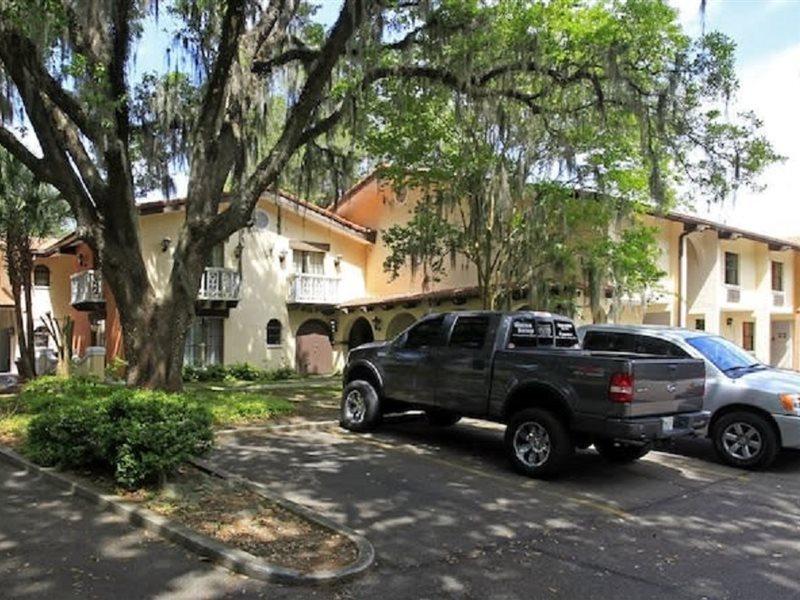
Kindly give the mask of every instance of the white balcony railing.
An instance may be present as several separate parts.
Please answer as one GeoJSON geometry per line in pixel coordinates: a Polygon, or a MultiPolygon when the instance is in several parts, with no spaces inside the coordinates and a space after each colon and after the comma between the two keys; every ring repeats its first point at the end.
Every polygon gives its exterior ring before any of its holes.
{"type": "Polygon", "coordinates": [[[773,291],[773,307],[784,307],[785,303],[785,297],[784,292],[780,291],[773,291]]]}
{"type": "Polygon", "coordinates": [[[103,292],[102,277],[100,271],[96,270],[85,270],[71,275],[70,279],[71,293],[71,305],[77,305],[105,303],[103,292]]]}
{"type": "Polygon", "coordinates": [[[735,287],[726,287],[726,301],[729,303],[739,303],[741,299],[741,293],[739,288],[735,287]]]}
{"type": "Polygon", "coordinates": [[[238,301],[240,298],[241,279],[240,274],[237,270],[219,267],[207,267],[202,276],[200,287],[198,293],[198,300],[219,301],[238,301]]]}
{"type": "Polygon", "coordinates": [[[291,279],[289,283],[288,296],[287,301],[291,303],[306,304],[336,304],[340,302],[340,279],[336,277],[321,275],[305,274],[295,274],[291,279]]]}

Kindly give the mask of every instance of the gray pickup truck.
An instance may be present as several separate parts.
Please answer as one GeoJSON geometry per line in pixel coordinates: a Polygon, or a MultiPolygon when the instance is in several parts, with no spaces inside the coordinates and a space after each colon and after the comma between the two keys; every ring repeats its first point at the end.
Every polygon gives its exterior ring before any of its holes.
{"type": "Polygon", "coordinates": [[[706,392],[704,407],[711,415],[709,434],[719,458],[732,466],[749,469],[765,469],[773,462],[781,448],[800,449],[800,373],[781,370],[762,364],[746,351],[720,336],[700,331],[662,326],[605,324],[585,326],[579,330],[583,348],[594,351],[632,353],[673,357],[703,358],[707,368],[706,392]]]}
{"type": "Polygon", "coordinates": [[[379,423],[384,413],[423,409],[432,425],[448,426],[467,416],[506,424],[505,447],[514,468],[528,476],[543,477],[558,473],[576,448],[592,445],[607,459],[614,462],[634,461],[647,453],[653,444],[679,436],[705,434],[709,414],[701,411],[706,369],[701,359],[649,357],[579,350],[574,324],[566,317],[538,312],[503,313],[483,311],[435,314],[422,319],[390,342],[366,344],[351,351],[344,372],[344,387],[341,406],[341,425],[352,431],[367,431],[379,423]]]}

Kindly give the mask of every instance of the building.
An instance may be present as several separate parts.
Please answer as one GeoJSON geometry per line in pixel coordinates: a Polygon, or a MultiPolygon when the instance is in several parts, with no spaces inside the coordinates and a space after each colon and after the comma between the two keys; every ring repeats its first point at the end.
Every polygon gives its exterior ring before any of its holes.
{"type": "MultiPolygon", "coordinates": [[[[326,373],[342,368],[348,349],[371,340],[390,339],[428,312],[479,307],[475,274],[469,265],[458,263],[424,293],[420,274],[407,269],[392,281],[382,268],[387,252],[381,235],[389,226],[409,220],[420,195],[417,190],[395,190],[375,171],[359,182],[327,210],[284,193],[266,195],[259,201],[251,226],[213,250],[201,284],[196,305],[197,318],[185,345],[186,364],[247,362],[266,369],[289,366],[306,373],[326,373]]],[[[626,302],[621,321],[681,325],[719,333],[750,350],[761,360],[783,367],[798,368],[800,356],[795,330],[800,315],[794,275],[800,254],[800,245],[685,215],[673,214],[646,217],[658,230],[661,269],[666,273],[655,294],[645,303],[634,298],[626,302]]],[[[71,234],[36,252],[35,321],[49,311],[59,318],[69,314],[75,322],[73,345],[76,356],[99,351],[110,361],[122,352],[121,334],[112,296],[104,285],[89,247],[71,234]]],[[[157,290],[168,281],[173,246],[182,223],[184,202],[178,200],[141,203],[141,238],[145,262],[157,290]]],[[[5,307],[0,306],[0,324],[8,331],[5,307]]],[[[7,355],[14,356],[13,335],[8,335],[7,355]]],[[[589,311],[583,310],[577,320],[582,322],[589,311]]],[[[36,336],[45,345],[47,336],[36,336]]]]}

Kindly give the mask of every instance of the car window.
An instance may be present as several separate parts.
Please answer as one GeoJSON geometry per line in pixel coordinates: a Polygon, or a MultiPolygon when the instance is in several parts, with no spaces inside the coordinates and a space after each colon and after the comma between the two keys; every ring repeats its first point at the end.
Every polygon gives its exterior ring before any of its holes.
{"type": "Polygon", "coordinates": [[[438,345],[440,342],[443,317],[436,317],[438,318],[429,319],[421,322],[411,328],[406,335],[406,339],[403,347],[409,349],[414,349],[438,345]]]}
{"type": "Polygon", "coordinates": [[[669,341],[649,336],[637,336],[635,340],[634,352],[643,354],[647,354],[670,357],[679,357],[683,358],[689,356],[686,352],[669,341]]]}
{"type": "Polygon", "coordinates": [[[585,349],[591,350],[613,352],[634,352],[634,343],[632,335],[623,333],[606,331],[590,331],[585,334],[583,345],[585,349]]]}
{"type": "Polygon", "coordinates": [[[463,316],[457,318],[450,337],[449,345],[452,347],[457,347],[473,349],[480,349],[484,346],[489,326],[489,320],[488,316],[463,316]]]}
{"type": "Polygon", "coordinates": [[[535,319],[531,317],[521,317],[513,319],[511,326],[507,348],[514,348],[537,347],[537,331],[535,319]]]}

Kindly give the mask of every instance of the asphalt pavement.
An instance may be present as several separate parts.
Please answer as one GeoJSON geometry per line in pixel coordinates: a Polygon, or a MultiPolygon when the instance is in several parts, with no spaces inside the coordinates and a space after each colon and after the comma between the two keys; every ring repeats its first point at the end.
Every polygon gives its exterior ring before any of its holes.
{"type": "Polygon", "coordinates": [[[390,422],[372,435],[351,434],[336,427],[242,432],[225,435],[210,461],[261,483],[365,534],[376,548],[376,567],[354,581],[331,586],[300,588],[258,583],[206,563],[177,546],[145,534],[78,499],[60,493],[35,477],[0,464],[0,598],[217,598],[240,597],[291,598],[492,598],[701,598],[782,599],[800,597],[800,455],[785,453],[768,473],[746,473],[716,463],[706,441],[687,442],[667,452],[654,452],[632,466],[609,465],[590,449],[576,455],[566,474],[555,481],[532,481],[510,471],[502,450],[502,429],[470,420],[447,429],[436,429],[418,420],[390,422]]]}

